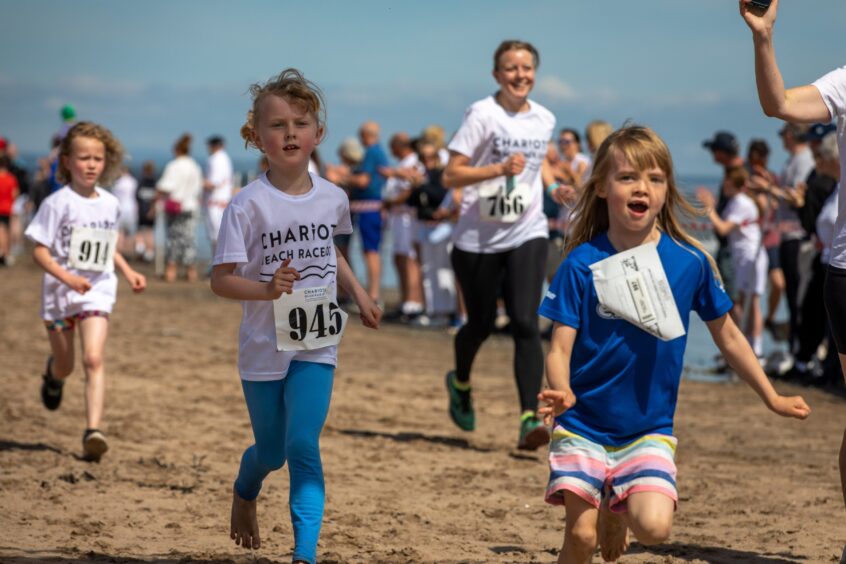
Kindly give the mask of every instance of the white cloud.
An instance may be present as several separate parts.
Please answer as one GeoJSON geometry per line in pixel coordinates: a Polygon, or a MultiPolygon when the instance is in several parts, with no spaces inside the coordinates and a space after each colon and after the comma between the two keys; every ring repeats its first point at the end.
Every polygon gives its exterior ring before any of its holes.
{"type": "Polygon", "coordinates": [[[105,79],[91,75],[75,75],[60,79],[59,86],[71,95],[120,96],[129,96],[142,94],[148,86],[140,81],[125,80],[105,79]]]}
{"type": "Polygon", "coordinates": [[[563,80],[555,76],[545,76],[536,83],[535,90],[541,95],[554,102],[568,102],[577,101],[580,97],[573,87],[563,80]]]}

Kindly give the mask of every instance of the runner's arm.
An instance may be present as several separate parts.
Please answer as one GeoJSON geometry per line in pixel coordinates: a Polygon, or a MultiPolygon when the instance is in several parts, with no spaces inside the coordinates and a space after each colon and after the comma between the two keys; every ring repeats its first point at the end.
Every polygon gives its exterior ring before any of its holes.
{"type": "Polygon", "coordinates": [[[773,0],[769,8],[761,15],[755,13],[748,5],[751,0],[740,0],[740,12],[753,34],[756,82],[761,107],[767,116],[779,118],[786,121],[802,123],[827,122],[832,119],[819,91],[812,84],[789,89],[785,89],[784,82],[775,57],[773,38],[773,30],[778,8],[778,0],[773,0]]]}
{"type": "Polygon", "coordinates": [[[804,419],[810,414],[810,409],[801,396],[787,397],[778,394],[764,372],[748,341],[728,314],[725,314],[719,318],[706,322],[714,342],[722,353],[727,362],[734,370],[756,393],[770,410],[781,415],[804,419]]]}
{"type": "Polygon", "coordinates": [[[138,293],[143,291],[146,287],[146,278],[141,274],[131,268],[121,253],[115,251],[114,259],[114,263],[116,267],[130,284],[134,292],[138,293]]]}
{"type": "Polygon", "coordinates": [[[350,295],[358,306],[360,311],[360,317],[364,325],[369,328],[378,329],[382,313],[380,308],[359,283],[343,255],[336,247],[337,272],[337,281],[339,286],[350,295]]]}
{"type": "Polygon", "coordinates": [[[282,287],[291,287],[294,280],[299,279],[299,274],[294,268],[287,266],[291,259],[286,259],[282,266],[274,273],[273,281],[268,283],[246,279],[233,273],[236,267],[236,263],[230,263],[214,265],[212,271],[210,287],[216,295],[226,298],[237,300],[273,300],[279,297],[283,292],[282,287]]]}
{"type": "Polygon", "coordinates": [[[33,260],[46,272],[62,282],[67,284],[67,280],[71,275],[68,271],[63,268],[55,260],[46,246],[41,244],[36,244],[33,253],[33,260]]]}
{"type": "Polygon", "coordinates": [[[449,161],[443,173],[442,180],[443,185],[448,188],[458,188],[473,184],[479,183],[496,177],[505,175],[507,170],[508,161],[477,167],[470,165],[470,158],[465,155],[451,151],[449,161]]]}

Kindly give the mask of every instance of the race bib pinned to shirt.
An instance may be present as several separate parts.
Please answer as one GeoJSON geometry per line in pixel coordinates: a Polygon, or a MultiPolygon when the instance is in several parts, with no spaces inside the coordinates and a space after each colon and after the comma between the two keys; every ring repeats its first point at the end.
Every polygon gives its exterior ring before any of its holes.
{"type": "Polygon", "coordinates": [[[515,223],[528,208],[532,200],[531,185],[524,183],[518,183],[514,177],[497,177],[477,185],[479,194],[480,218],[484,221],[507,223],[515,223]]]}
{"type": "Polygon", "coordinates": [[[664,341],[669,341],[684,335],[685,330],[655,243],[648,243],[616,254],[590,265],[595,289],[601,306],[616,316],[637,326],[664,341]]]}
{"type": "Polygon", "coordinates": [[[99,229],[88,227],[74,226],[71,234],[68,263],[71,267],[79,270],[99,272],[114,272],[114,258],[118,234],[116,230],[99,229]]]}
{"type": "Polygon", "coordinates": [[[284,294],[273,302],[278,351],[289,351],[312,350],[339,344],[348,316],[335,302],[334,295],[329,286],[310,288],[294,289],[292,294],[284,294]]]}

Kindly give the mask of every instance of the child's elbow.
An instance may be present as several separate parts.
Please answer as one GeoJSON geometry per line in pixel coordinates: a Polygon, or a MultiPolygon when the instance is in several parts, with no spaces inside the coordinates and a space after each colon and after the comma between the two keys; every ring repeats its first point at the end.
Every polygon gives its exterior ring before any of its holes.
{"type": "Polygon", "coordinates": [[[210,279],[210,288],[214,294],[221,297],[225,297],[222,293],[223,290],[222,285],[221,276],[217,271],[213,269],[210,279]]]}

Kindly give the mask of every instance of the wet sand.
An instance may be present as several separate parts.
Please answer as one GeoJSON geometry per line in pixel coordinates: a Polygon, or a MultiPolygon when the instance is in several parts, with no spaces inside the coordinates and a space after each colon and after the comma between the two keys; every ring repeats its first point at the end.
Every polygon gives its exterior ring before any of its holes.
{"type": "MultiPolygon", "coordinates": [[[[166,285],[152,278],[146,294],[135,297],[122,280],[107,345],[106,368],[109,385],[104,426],[112,448],[99,464],[80,460],[83,419],[83,379],[79,358],[60,411],[46,412],[39,400],[40,376],[49,347],[38,315],[40,272],[26,260],[0,272],[4,300],[0,338],[3,359],[0,384],[0,561],[16,563],[131,562],[204,563],[243,562],[290,562],[292,547],[286,470],[271,475],[258,501],[263,547],[253,554],[233,545],[228,536],[231,486],[241,453],[252,439],[236,368],[239,304],[216,298],[204,283],[166,285]]],[[[554,562],[563,537],[564,509],[542,503],[547,473],[545,454],[516,451],[518,406],[511,370],[511,340],[496,337],[485,344],[474,368],[477,428],[473,434],[457,431],[447,416],[442,374],[452,365],[452,340],[446,333],[389,326],[375,333],[351,322],[342,344],[332,406],[321,444],[327,484],[326,512],[319,548],[320,563],[554,562]]],[[[846,538],[846,520],[837,475],[837,451],[846,421],[843,399],[823,392],[777,383],[782,393],[803,393],[815,412],[807,422],[783,420],[769,413],[745,385],[683,382],[676,419],[680,501],[671,541],[659,547],[634,546],[620,562],[837,562],[846,538]]]]}

